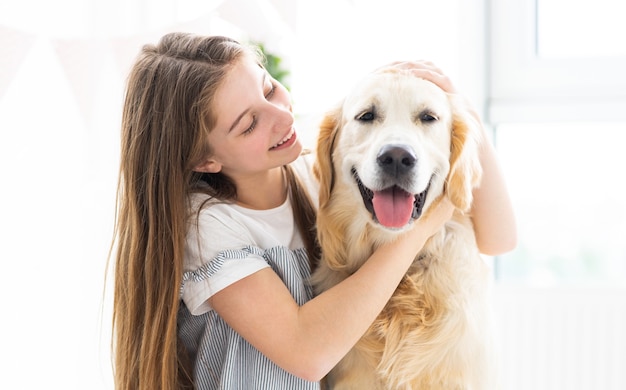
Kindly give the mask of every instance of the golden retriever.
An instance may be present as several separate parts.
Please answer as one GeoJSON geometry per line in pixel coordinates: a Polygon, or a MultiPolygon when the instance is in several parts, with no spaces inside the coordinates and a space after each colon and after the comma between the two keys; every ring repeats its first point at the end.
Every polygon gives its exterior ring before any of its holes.
{"type": "Polygon", "coordinates": [[[364,336],[324,380],[333,390],[350,389],[462,389],[481,390],[493,387],[493,363],[490,322],[490,270],[479,253],[469,212],[472,201],[472,189],[478,185],[481,175],[478,151],[481,132],[479,124],[453,95],[449,95],[432,83],[397,70],[386,70],[371,74],[352,90],[339,107],[325,116],[320,127],[314,171],[320,183],[318,235],[323,257],[312,278],[316,292],[322,292],[346,278],[365,262],[376,246],[394,239],[422,216],[445,194],[456,208],[452,219],[426,243],[386,306],[364,336]]]}

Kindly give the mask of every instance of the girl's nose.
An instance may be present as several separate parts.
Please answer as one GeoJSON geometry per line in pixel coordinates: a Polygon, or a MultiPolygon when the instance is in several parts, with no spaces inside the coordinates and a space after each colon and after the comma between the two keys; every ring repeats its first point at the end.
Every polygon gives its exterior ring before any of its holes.
{"type": "Polygon", "coordinates": [[[294,121],[292,104],[288,103],[286,104],[273,104],[272,110],[275,121],[276,127],[280,127],[284,128],[292,125],[294,121]]]}

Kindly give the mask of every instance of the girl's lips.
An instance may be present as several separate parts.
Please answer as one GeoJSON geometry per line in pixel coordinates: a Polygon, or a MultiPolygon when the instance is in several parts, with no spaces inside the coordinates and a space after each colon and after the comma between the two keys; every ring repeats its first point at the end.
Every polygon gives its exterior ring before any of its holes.
{"type": "Polygon", "coordinates": [[[296,134],[294,128],[292,127],[287,135],[280,141],[276,144],[270,148],[270,150],[274,150],[278,149],[282,147],[287,147],[294,143],[296,139],[296,134]]]}

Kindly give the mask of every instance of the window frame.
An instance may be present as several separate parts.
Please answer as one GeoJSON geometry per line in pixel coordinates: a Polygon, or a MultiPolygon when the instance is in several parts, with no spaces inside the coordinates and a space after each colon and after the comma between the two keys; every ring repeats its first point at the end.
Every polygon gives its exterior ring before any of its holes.
{"type": "Polygon", "coordinates": [[[491,0],[488,5],[489,22],[488,47],[489,68],[487,79],[486,121],[492,125],[503,122],[591,121],[626,121],[626,57],[568,58],[541,58],[538,53],[538,23],[537,0],[491,0]]]}

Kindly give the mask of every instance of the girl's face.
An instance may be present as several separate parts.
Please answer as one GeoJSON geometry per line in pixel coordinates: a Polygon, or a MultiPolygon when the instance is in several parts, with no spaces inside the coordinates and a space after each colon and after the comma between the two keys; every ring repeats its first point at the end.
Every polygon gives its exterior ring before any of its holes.
{"type": "Polygon", "coordinates": [[[209,141],[213,153],[202,163],[196,167],[196,171],[213,173],[222,172],[232,178],[235,182],[268,170],[272,168],[279,167],[294,161],[301,153],[302,147],[293,127],[294,121],[289,93],[282,85],[275,80],[251,58],[244,57],[232,68],[215,95],[215,112],[217,116],[216,127],[209,133],[209,141]]]}

